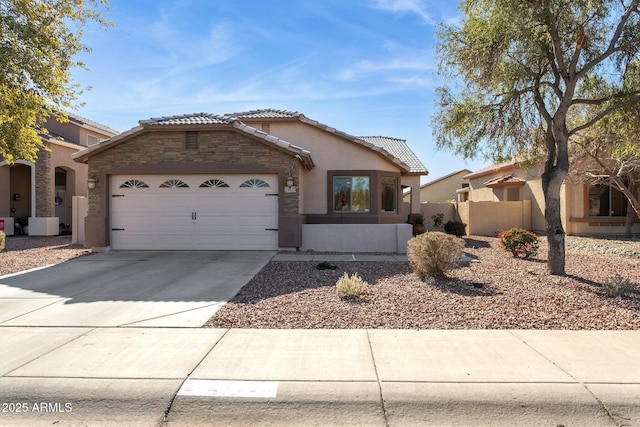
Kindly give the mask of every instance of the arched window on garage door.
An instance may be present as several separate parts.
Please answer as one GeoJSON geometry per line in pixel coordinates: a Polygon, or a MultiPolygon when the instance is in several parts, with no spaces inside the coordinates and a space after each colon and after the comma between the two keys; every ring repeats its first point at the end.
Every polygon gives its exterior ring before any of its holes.
{"type": "Polygon", "coordinates": [[[199,185],[199,188],[229,188],[229,185],[225,182],[221,180],[217,179],[212,179],[205,181],[199,185]]]}
{"type": "Polygon", "coordinates": [[[140,180],[134,179],[127,181],[120,185],[120,188],[149,188],[149,185],[144,182],[140,180]]]}
{"type": "Polygon", "coordinates": [[[271,187],[268,183],[261,179],[257,179],[253,178],[255,179],[250,179],[243,182],[239,187],[242,188],[258,188],[271,187]]]}
{"type": "Polygon", "coordinates": [[[177,179],[170,179],[160,184],[159,188],[189,188],[188,184],[181,180],[177,179]]]}

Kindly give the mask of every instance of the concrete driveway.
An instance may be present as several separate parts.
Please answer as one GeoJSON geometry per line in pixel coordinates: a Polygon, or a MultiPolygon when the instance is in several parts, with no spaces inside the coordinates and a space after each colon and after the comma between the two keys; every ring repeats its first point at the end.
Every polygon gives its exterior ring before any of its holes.
{"type": "Polygon", "coordinates": [[[79,258],[47,268],[22,274],[0,277],[0,326],[66,326],[89,327],[121,326],[152,327],[200,327],[226,302],[231,298],[276,254],[272,251],[114,251],[79,258]]]}

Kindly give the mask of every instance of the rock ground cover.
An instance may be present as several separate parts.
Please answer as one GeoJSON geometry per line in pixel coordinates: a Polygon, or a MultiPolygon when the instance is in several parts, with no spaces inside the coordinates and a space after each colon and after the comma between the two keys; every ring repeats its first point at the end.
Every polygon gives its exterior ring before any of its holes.
{"type": "MultiPolygon", "coordinates": [[[[466,263],[449,273],[447,279],[423,281],[411,271],[407,262],[333,262],[336,270],[318,270],[316,262],[271,262],[227,304],[206,323],[207,327],[236,328],[355,328],[476,329],[640,329],[640,239],[567,237],[567,277],[549,276],[546,272],[546,245],[542,237],[539,255],[530,259],[515,259],[510,254],[499,249],[495,237],[466,237],[465,253],[480,262],[466,263]],[[357,273],[369,284],[360,300],[343,300],[336,294],[335,283],[345,273],[357,273]],[[627,297],[611,298],[605,295],[602,285],[617,275],[630,281],[634,287],[627,297]]],[[[90,254],[84,247],[72,245],[70,236],[54,237],[8,237],[5,251],[0,252],[0,276],[57,263],[90,254]]]]}
{"type": "Polygon", "coordinates": [[[567,277],[550,276],[546,271],[546,244],[542,238],[538,256],[528,259],[517,259],[498,248],[497,239],[488,237],[466,237],[465,254],[480,261],[464,264],[449,273],[447,279],[423,280],[412,272],[407,262],[335,262],[336,270],[318,270],[315,262],[271,262],[228,303],[210,319],[206,326],[220,328],[385,328],[396,329],[636,329],[640,328],[640,240],[589,239],[569,237],[567,245],[567,277]],[[335,283],[345,273],[358,273],[369,285],[360,301],[344,301],[336,294],[335,283]],[[633,291],[622,299],[605,296],[602,285],[617,274],[633,282],[633,291]]]}

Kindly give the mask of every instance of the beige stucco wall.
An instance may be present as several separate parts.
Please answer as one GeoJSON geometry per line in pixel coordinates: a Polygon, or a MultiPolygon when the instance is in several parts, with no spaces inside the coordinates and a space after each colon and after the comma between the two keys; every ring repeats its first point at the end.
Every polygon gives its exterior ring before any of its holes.
{"type": "Polygon", "coordinates": [[[462,184],[468,182],[463,177],[469,173],[468,169],[457,173],[445,179],[439,180],[423,186],[420,190],[420,202],[440,203],[456,200],[456,191],[462,187],[462,184]]]}
{"type": "MultiPolygon", "coordinates": [[[[522,169],[511,168],[498,170],[469,180],[470,192],[469,201],[476,202],[484,202],[488,201],[497,202],[501,202],[506,201],[506,195],[507,187],[489,188],[484,186],[483,183],[495,178],[510,174],[518,178],[526,180],[525,184],[519,187],[519,197],[521,201],[528,200],[531,202],[531,225],[528,229],[537,232],[544,232],[546,228],[544,214],[544,197],[540,175],[542,171],[541,166],[522,169]]],[[[567,214],[563,212],[565,218],[567,214]]]]}
{"type": "Polygon", "coordinates": [[[456,205],[453,203],[432,203],[429,202],[425,203],[421,203],[421,212],[423,215],[425,227],[427,231],[442,231],[442,229],[438,230],[434,227],[432,218],[431,217],[436,214],[444,213],[443,225],[449,221],[459,221],[460,219],[455,209],[456,205]]]}
{"type": "Polygon", "coordinates": [[[527,200],[516,202],[476,202],[470,201],[457,204],[458,213],[463,223],[467,224],[466,230],[468,235],[495,236],[501,231],[516,227],[523,228],[528,230],[532,230],[531,201],[527,200]]]}
{"type": "MultiPolygon", "coordinates": [[[[308,124],[297,122],[270,122],[270,133],[286,141],[310,151],[315,165],[311,171],[304,171],[301,180],[303,198],[300,204],[301,214],[328,214],[327,199],[327,171],[332,170],[373,170],[395,172],[400,172],[399,168],[390,161],[366,148],[308,124]]],[[[400,183],[404,184],[406,180],[402,179],[400,183]]]]}
{"type": "Polygon", "coordinates": [[[61,123],[50,117],[46,122],[45,127],[49,133],[62,136],[69,141],[83,146],[87,146],[88,142],[87,136],[90,135],[101,141],[114,135],[99,130],[93,127],[87,127],[84,125],[80,126],[72,121],[64,123],[61,123]]]}

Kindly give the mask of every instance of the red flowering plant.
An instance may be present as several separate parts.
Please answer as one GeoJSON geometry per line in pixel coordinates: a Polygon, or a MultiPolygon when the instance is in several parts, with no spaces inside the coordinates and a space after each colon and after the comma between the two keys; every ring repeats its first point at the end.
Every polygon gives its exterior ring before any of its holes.
{"type": "Polygon", "coordinates": [[[509,230],[501,231],[497,237],[499,241],[499,247],[510,253],[515,257],[530,258],[528,257],[537,255],[539,243],[537,235],[524,229],[515,227],[509,230]]]}

